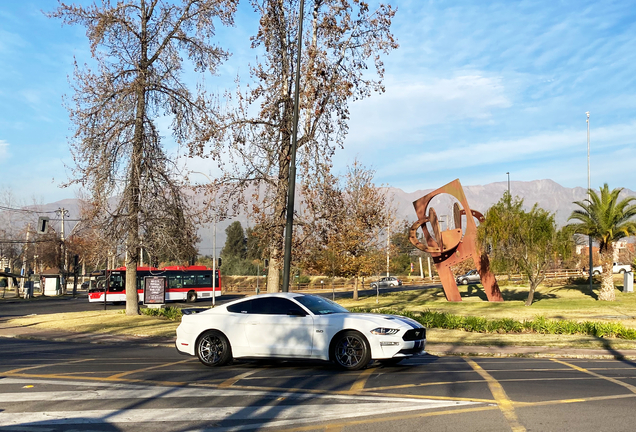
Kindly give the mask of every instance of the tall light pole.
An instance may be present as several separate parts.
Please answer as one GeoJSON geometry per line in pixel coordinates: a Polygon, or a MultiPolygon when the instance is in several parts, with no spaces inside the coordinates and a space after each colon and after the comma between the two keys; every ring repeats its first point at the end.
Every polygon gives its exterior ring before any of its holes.
{"type": "Polygon", "coordinates": [[[295,192],[296,166],[297,135],[299,111],[299,94],[301,58],[304,6],[304,0],[300,0],[298,39],[297,48],[297,56],[295,80],[293,121],[292,128],[292,139],[290,153],[289,180],[286,214],[285,242],[284,249],[284,264],[283,273],[282,292],[288,292],[289,288],[291,260],[291,253],[295,192]]]}
{"type": "Polygon", "coordinates": [[[510,195],[510,173],[508,172],[506,172],[507,176],[507,183],[508,181],[507,185],[508,195],[510,195]]]}
{"type": "MultiPolygon", "coordinates": [[[[213,288],[212,297],[212,306],[215,307],[216,285],[217,272],[216,269],[216,233],[217,211],[215,207],[214,211],[213,228],[213,265],[212,284],[213,288]]],[[[195,173],[200,174],[204,176],[209,180],[210,184],[214,183],[209,176],[201,172],[195,171],[191,171],[191,173],[195,173]]],[[[216,193],[215,191],[214,202],[216,206],[216,193]]]]}
{"type": "MultiPolygon", "coordinates": [[[[587,168],[588,190],[588,203],[591,204],[591,190],[590,167],[590,126],[589,119],[590,115],[589,111],[586,112],[587,134],[587,168]]],[[[593,244],[592,236],[588,235],[589,244],[588,242],[589,263],[589,291],[591,295],[593,291],[592,283],[593,265],[593,252],[592,248],[593,244]]]]}
{"type": "Polygon", "coordinates": [[[62,287],[62,294],[66,294],[66,279],[67,261],[67,257],[65,240],[65,217],[69,217],[69,211],[63,208],[59,208],[54,212],[61,216],[61,233],[60,238],[61,242],[60,246],[61,256],[61,269],[62,279],[61,283],[62,287]]]}
{"type": "Polygon", "coordinates": [[[388,208],[387,211],[387,239],[386,260],[386,276],[389,277],[390,275],[390,222],[388,216],[388,208]]]}

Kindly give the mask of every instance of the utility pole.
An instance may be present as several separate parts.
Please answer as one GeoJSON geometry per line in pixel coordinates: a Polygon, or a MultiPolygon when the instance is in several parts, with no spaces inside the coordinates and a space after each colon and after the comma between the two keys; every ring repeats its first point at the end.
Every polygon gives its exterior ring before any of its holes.
{"type": "Polygon", "coordinates": [[[297,59],[295,79],[294,102],[294,107],[292,127],[292,139],[290,152],[289,181],[286,213],[286,223],[284,243],[284,254],[282,292],[289,292],[291,261],[291,254],[295,192],[296,166],[297,135],[299,112],[299,96],[300,78],[301,58],[303,27],[304,5],[304,0],[300,0],[299,13],[299,22],[297,50],[297,59]]]}
{"type": "Polygon", "coordinates": [[[69,211],[63,208],[59,208],[54,212],[61,216],[61,263],[60,267],[62,287],[62,294],[66,294],[66,273],[68,268],[67,263],[66,249],[65,242],[65,217],[69,215],[69,211]]]}
{"type": "Polygon", "coordinates": [[[505,173],[507,174],[508,178],[507,177],[508,183],[507,187],[508,195],[510,195],[510,174],[509,172],[505,173]]]}
{"type": "MultiPolygon", "coordinates": [[[[587,134],[587,166],[588,188],[588,201],[591,205],[591,189],[590,166],[590,128],[589,119],[590,115],[589,111],[586,112],[587,134]]],[[[593,243],[592,235],[588,235],[589,269],[589,293],[592,294],[593,292],[593,249],[592,251],[593,243]]]]}
{"type": "MultiPolygon", "coordinates": [[[[20,287],[23,293],[25,293],[25,276],[27,276],[27,268],[26,268],[28,249],[29,244],[30,226],[30,222],[28,225],[27,223],[26,241],[23,252],[22,266],[21,275],[21,282],[20,287]]],[[[26,299],[26,294],[25,297],[26,299]]]]}
{"type": "MultiPolygon", "coordinates": [[[[216,263],[216,229],[217,211],[215,207],[214,219],[213,230],[213,285],[212,306],[215,307],[216,287],[216,280],[217,276],[216,263]]],[[[216,193],[215,195],[215,204],[216,202],[216,193]]]]}
{"type": "Polygon", "coordinates": [[[390,222],[388,216],[388,208],[387,210],[387,240],[386,261],[386,277],[390,276],[389,268],[390,266],[390,222]]]}
{"type": "MultiPolygon", "coordinates": [[[[216,285],[217,287],[216,280],[217,275],[216,270],[216,265],[217,261],[216,256],[216,231],[217,217],[218,215],[216,205],[217,202],[216,197],[218,190],[216,190],[214,194],[214,209],[213,232],[213,278],[212,285],[213,289],[212,296],[212,306],[215,307],[216,285]]],[[[200,174],[204,176],[209,180],[210,184],[214,184],[211,178],[206,174],[202,172],[194,171],[190,172],[200,174]]]]}

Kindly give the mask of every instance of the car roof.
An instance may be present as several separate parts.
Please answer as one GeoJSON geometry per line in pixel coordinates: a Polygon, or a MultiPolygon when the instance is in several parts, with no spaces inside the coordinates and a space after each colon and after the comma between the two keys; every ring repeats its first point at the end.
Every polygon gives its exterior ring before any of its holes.
{"type": "Polygon", "coordinates": [[[307,296],[312,294],[295,293],[291,292],[284,293],[280,292],[276,293],[266,293],[255,295],[247,296],[224,304],[224,306],[227,306],[244,301],[259,298],[271,298],[273,297],[286,298],[290,299],[295,298],[307,296]]]}

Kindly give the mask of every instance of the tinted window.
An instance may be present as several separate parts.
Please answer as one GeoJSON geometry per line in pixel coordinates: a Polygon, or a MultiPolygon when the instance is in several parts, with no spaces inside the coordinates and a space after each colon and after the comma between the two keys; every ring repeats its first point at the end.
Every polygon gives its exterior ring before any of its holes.
{"type": "Polygon", "coordinates": [[[296,302],[297,301],[306,307],[313,313],[316,315],[320,315],[336,313],[348,313],[349,311],[343,307],[338,304],[327,299],[322,297],[310,295],[302,295],[304,296],[295,297],[296,302]]]}
{"type": "Polygon", "coordinates": [[[183,286],[186,287],[191,287],[196,285],[196,276],[194,275],[190,275],[186,274],[182,276],[183,286]]]}
{"type": "Polygon", "coordinates": [[[197,275],[197,284],[198,286],[207,287],[211,287],[212,285],[211,278],[211,274],[199,274],[201,275],[197,275]]]}
{"type": "Polygon", "coordinates": [[[168,278],[168,284],[169,288],[181,288],[183,287],[182,276],[180,275],[170,275],[168,278]]]}
{"type": "Polygon", "coordinates": [[[252,313],[258,314],[279,315],[287,315],[291,309],[300,309],[296,304],[286,299],[277,297],[267,297],[265,298],[258,298],[253,300],[252,309],[252,313]]]}
{"type": "Polygon", "coordinates": [[[255,300],[247,300],[227,307],[227,311],[234,313],[252,313],[252,304],[255,300]]]}
{"type": "Polygon", "coordinates": [[[109,285],[109,292],[123,292],[125,288],[125,280],[122,274],[112,274],[110,278],[109,285]]]}

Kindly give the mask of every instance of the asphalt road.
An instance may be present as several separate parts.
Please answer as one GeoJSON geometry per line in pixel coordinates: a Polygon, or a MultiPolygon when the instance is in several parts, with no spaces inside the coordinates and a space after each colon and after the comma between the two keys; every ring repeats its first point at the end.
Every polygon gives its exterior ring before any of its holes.
{"type": "Polygon", "coordinates": [[[360,372],[343,372],[326,363],[285,361],[239,362],[223,368],[206,368],[195,359],[178,355],[173,348],[145,347],[132,344],[104,345],[7,339],[0,339],[0,431],[218,431],[241,430],[383,432],[390,431],[632,431],[636,399],[636,363],[628,361],[579,359],[473,358],[425,356],[408,360],[397,366],[385,367],[374,364],[360,372]]]}
{"type": "MultiPolygon", "coordinates": [[[[40,315],[45,314],[100,310],[104,309],[103,303],[89,303],[85,292],[80,292],[76,299],[69,295],[58,297],[40,297],[27,301],[20,299],[10,299],[0,300],[0,317],[11,317],[22,316],[30,314],[36,314],[40,315]]],[[[177,302],[170,302],[166,305],[182,308],[199,307],[207,307],[211,305],[211,300],[199,300],[195,303],[177,302]]],[[[432,288],[442,286],[440,285],[428,285],[424,286],[405,286],[381,289],[380,294],[384,293],[432,288]]],[[[226,294],[216,299],[216,304],[222,304],[243,297],[243,294],[226,294]]],[[[352,297],[352,291],[347,291],[343,292],[337,291],[333,294],[336,299],[352,297]]],[[[359,296],[370,296],[376,294],[376,290],[359,290],[359,296]]],[[[116,310],[125,309],[125,305],[115,305],[109,302],[106,307],[110,310],[116,310]]],[[[326,290],[320,294],[331,299],[333,295],[331,291],[326,290]]]]}

